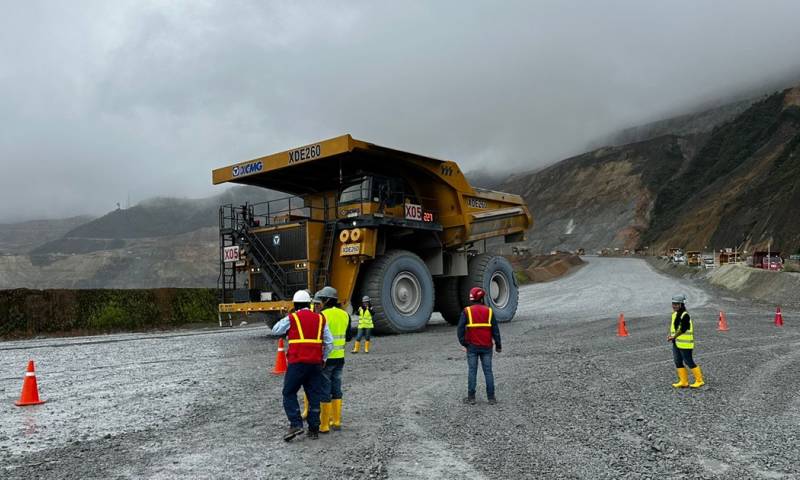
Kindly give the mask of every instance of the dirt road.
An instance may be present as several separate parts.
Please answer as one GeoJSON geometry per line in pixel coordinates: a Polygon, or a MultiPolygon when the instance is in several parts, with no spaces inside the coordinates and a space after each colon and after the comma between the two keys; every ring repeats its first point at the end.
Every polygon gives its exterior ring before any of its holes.
{"type": "Polygon", "coordinates": [[[0,478],[297,478],[445,478],[449,479],[562,478],[800,478],[800,313],[784,310],[785,328],[772,326],[774,307],[730,298],[655,272],[639,259],[594,259],[574,274],[554,282],[523,287],[517,319],[501,326],[505,350],[494,358],[499,404],[487,406],[480,379],[478,406],[464,405],[467,365],[452,328],[438,321],[424,333],[375,339],[372,354],[349,355],[345,369],[344,429],[314,441],[305,439],[286,445],[280,437],[287,424],[281,405],[281,378],[269,375],[276,349],[263,327],[167,334],[138,334],[0,343],[0,478]],[[696,324],[696,359],[706,372],[707,386],[699,391],[673,390],[674,370],[666,338],[672,293],[685,293],[696,324]],[[27,359],[34,358],[45,405],[23,409],[14,407],[27,359]],[[618,313],[625,312],[630,338],[615,337],[618,313]],[[723,334],[715,330],[718,310],[725,310],[732,330],[723,334]]]}

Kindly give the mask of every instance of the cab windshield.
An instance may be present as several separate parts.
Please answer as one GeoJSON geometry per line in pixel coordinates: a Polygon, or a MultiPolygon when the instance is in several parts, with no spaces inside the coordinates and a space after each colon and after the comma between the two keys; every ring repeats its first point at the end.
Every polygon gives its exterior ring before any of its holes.
{"type": "Polygon", "coordinates": [[[339,196],[339,204],[344,204],[370,202],[378,203],[383,207],[391,207],[402,204],[407,199],[413,203],[416,203],[416,199],[411,189],[402,179],[389,177],[377,176],[369,176],[356,179],[343,189],[339,196]]]}
{"type": "Polygon", "coordinates": [[[360,203],[368,200],[370,191],[370,177],[365,177],[359,181],[348,186],[342,190],[339,199],[339,204],[356,203],[360,203]]]}

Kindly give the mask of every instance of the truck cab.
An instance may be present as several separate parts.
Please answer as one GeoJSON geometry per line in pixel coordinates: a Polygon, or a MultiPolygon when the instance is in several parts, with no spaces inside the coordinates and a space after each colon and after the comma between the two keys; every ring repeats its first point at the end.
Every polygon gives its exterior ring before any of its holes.
{"type": "Polygon", "coordinates": [[[395,217],[404,217],[406,213],[404,206],[408,204],[419,204],[417,196],[407,182],[400,178],[390,177],[374,174],[367,174],[350,179],[345,183],[338,196],[339,218],[357,217],[363,214],[376,214],[395,217]]]}

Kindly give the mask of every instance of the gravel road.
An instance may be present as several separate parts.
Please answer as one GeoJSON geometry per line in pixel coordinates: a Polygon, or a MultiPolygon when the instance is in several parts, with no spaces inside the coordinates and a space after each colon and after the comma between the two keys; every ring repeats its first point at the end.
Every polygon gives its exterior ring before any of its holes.
{"type": "Polygon", "coordinates": [[[513,322],[501,326],[505,351],[494,358],[499,404],[487,405],[480,375],[478,405],[464,405],[467,366],[453,327],[436,320],[424,333],[376,338],[371,354],[348,355],[345,371],[344,429],[315,441],[304,439],[287,444],[280,439],[287,424],[281,405],[281,377],[270,375],[276,347],[262,326],[154,334],[134,334],[0,343],[0,478],[286,478],[439,478],[448,479],[585,478],[800,478],[800,312],[784,310],[785,328],[772,326],[775,307],[727,297],[691,282],[662,275],[641,260],[590,258],[587,265],[562,280],[522,288],[519,313],[513,322]],[[700,390],[673,390],[674,372],[667,337],[671,294],[686,293],[699,344],[694,356],[706,374],[707,386],[700,390]],[[34,359],[44,405],[22,409],[14,406],[27,360],[34,359]],[[615,337],[618,313],[625,313],[630,337],[615,337]],[[718,310],[725,310],[731,330],[723,333],[716,331],[718,310]]]}

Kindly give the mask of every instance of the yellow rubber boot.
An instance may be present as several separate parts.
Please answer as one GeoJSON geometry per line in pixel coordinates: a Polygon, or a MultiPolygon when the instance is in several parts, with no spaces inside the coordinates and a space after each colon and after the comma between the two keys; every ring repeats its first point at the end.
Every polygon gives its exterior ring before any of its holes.
{"type": "Polygon", "coordinates": [[[702,372],[699,365],[692,369],[692,373],[696,381],[689,386],[692,388],[697,388],[701,387],[705,384],[702,372]]]}
{"type": "Polygon", "coordinates": [[[342,405],[342,399],[332,399],[332,423],[331,428],[337,431],[341,429],[342,405]]]}
{"type": "Polygon", "coordinates": [[[676,388],[684,388],[689,386],[688,379],[688,370],[684,367],[680,367],[682,368],[677,368],[678,382],[671,385],[676,388]]]}
{"type": "Polygon", "coordinates": [[[365,353],[369,353],[370,341],[368,340],[365,341],[365,346],[364,351],[365,353]]]}
{"type": "Polygon", "coordinates": [[[320,404],[321,408],[320,413],[320,422],[319,433],[329,433],[329,430],[331,418],[331,402],[321,402],[320,404]]]}
{"type": "Polygon", "coordinates": [[[354,346],[352,351],[350,352],[353,353],[358,353],[360,348],[360,343],[357,339],[354,343],[354,346]]]}
{"type": "Polygon", "coordinates": [[[306,419],[308,415],[309,405],[308,398],[306,394],[304,392],[303,397],[303,410],[301,414],[302,419],[306,419]]]}

